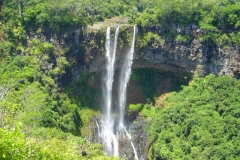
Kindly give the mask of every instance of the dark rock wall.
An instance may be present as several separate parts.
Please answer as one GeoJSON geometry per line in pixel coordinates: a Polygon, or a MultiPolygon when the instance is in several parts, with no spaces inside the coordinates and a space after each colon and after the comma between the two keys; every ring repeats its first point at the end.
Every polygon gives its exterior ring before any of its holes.
{"type": "MultiPolygon", "coordinates": [[[[210,46],[207,44],[201,43],[199,39],[205,32],[197,26],[192,24],[188,26],[183,27],[173,24],[170,28],[162,27],[148,27],[144,29],[139,28],[138,35],[136,42],[133,67],[136,68],[155,68],[161,71],[180,73],[197,73],[200,75],[206,75],[210,73],[221,75],[229,75],[238,78],[240,77],[240,46],[233,46],[222,48],[210,46]],[[143,48],[139,47],[142,32],[151,32],[161,36],[169,32],[170,32],[174,35],[181,34],[190,36],[191,38],[188,43],[183,43],[175,42],[173,38],[167,41],[162,45],[155,42],[152,44],[143,48]]],[[[105,70],[105,39],[106,27],[94,28],[89,27],[85,28],[80,27],[78,28],[71,28],[63,29],[57,33],[47,28],[36,34],[36,31],[29,29],[28,32],[28,38],[36,38],[53,43],[56,53],[61,49],[67,48],[68,50],[65,55],[72,66],[66,69],[66,74],[55,77],[56,81],[62,86],[66,85],[77,79],[83,74],[90,72],[99,72],[105,70]]],[[[129,43],[131,40],[133,26],[128,25],[124,25],[120,27],[118,43],[116,63],[116,69],[121,68],[121,60],[125,52],[127,52],[129,48],[129,43]]],[[[46,68],[54,69],[57,57],[52,57],[52,61],[45,64],[46,68]]],[[[111,29],[114,34],[115,26],[112,26],[111,29]]]]}
{"type": "MultiPolygon", "coordinates": [[[[174,24],[168,28],[164,27],[158,27],[154,26],[145,28],[139,28],[135,50],[133,68],[155,68],[161,71],[180,73],[182,72],[191,73],[197,73],[201,75],[206,75],[210,73],[221,75],[229,75],[238,78],[240,77],[240,46],[231,46],[223,48],[211,46],[200,42],[199,38],[206,33],[197,26],[192,24],[185,27],[178,26],[177,24],[174,24]],[[169,32],[170,32],[174,35],[181,34],[190,36],[191,38],[188,43],[183,43],[175,42],[174,38],[165,41],[163,45],[156,43],[150,45],[143,48],[139,47],[142,32],[151,32],[161,36],[169,32]]],[[[56,53],[61,49],[67,48],[68,50],[65,55],[72,66],[66,69],[66,74],[57,76],[55,78],[59,83],[61,85],[66,85],[77,79],[83,74],[90,72],[97,72],[105,70],[105,41],[106,25],[105,27],[95,28],[88,27],[86,28],[78,27],[80,28],[71,28],[63,29],[57,33],[52,30],[47,28],[38,33],[33,29],[28,29],[28,38],[32,39],[36,38],[53,43],[56,53]]],[[[121,60],[125,52],[127,52],[129,48],[130,37],[132,36],[132,26],[128,25],[122,25],[120,28],[120,32],[118,42],[116,65],[117,70],[121,65],[121,60]]],[[[50,69],[54,68],[57,57],[52,57],[52,62],[46,62],[45,66],[50,69]]],[[[111,30],[114,33],[115,26],[112,26],[111,30]]]]}
{"type": "Polygon", "coordinates": [[[240,66],[240,47],[236,47],[220,48],[207,46],[206,44],[202,44],[199,40],[195,38],[191,42],[190,44],[184,44],[170,43],[163,45],[165,46],[160,46],[156,48],[152,47],[148,47],[141,50],[142,54],[135,53],[135,60],[145,60],[145,65],[143,62],[139,63],[135,63],[136,67],[144,68],[145,67],[150,68],[148,67],[158,68],[159,70],[177,72],[197,73],[201,75],[206,75],[211,73],[219,75],[229,75],[237,78],[240,72],[239,68],[240,66]]]}
{"type": "MultiPolygon", "coordinates": [[[[160,71],[168,72],[181,73],[188,73],[192,74],[196,73],[200,75],[206,75],[211,73],[219,75],[229,75],[234,77],[239,78],[240,72],[240,46],[233,46],[222,48],[210,46],[207,44],[201,43],[198,37],[206,32],[194,25],[192,25],[182,28],[176,25],[172,25],[172,29],[176,35],[178,33],[191,35],[192,37],[189,43],[178,43],[173,40],[171,41],[166,41],[164,45],[156,44],[144,47],[145,48],[139,48],[139,43],[140,36],[137,37],[136,45],[135,49],[134,58],[133,68],[154,68],[160,71]]],[[[102,33],[102,39],[106,38],[105,37],[105,28],[99,32],[93,29],[91,30],[85,30],[85,32],[98,32],[97,40],[94,36],[97,34],[84,34],[83,38],[86,44],[90,44],[92,41],[96,41],[95,47],[89,47],[87,52],[80,54],[84,54],[84,59],[82,59],[82,63],[75,63],[71,69],[71,80],[74,80],[79,77],[83,74],[90,72],[96,72],[103,71],[105,67],[105,48],[104,43],[100,44],[98,41],[102,33]]],[[[124,36],[120,36],[118,41],[118,49],[115,68],[117,69],[121,67],[121,59],[126,51],[127,52],[129,44],[122,44],[127,42],[124,38],[124,36]]],[[[145,30],[160,35],[165,33],[167,29],[155,27],[150,27],[145,30]]],[[[138,33],[139,35],[142,33],[138,33]]]]}

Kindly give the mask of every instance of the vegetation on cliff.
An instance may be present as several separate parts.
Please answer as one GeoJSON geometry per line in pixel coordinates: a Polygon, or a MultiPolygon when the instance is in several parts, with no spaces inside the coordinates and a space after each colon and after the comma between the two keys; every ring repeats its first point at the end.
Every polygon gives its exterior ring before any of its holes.
{"type": "MultiPolygon", "coordinates": [[[[211,46],[216,46],[223,47],[240,45],[240,31],[239,33],[240,25],[240,5],[239,1],[223,0],[219,1],[215,0],[203,0],[199,1],[195,0],[180,1],[182,0],[174,1],[168,1],[160,0],[158,1],[152,1],[145,4],[145,9],[140,13],[136,13],[132,21],[140,26],[140,29],[145,30],[146,28],[155,32],[160,32],[158,31],[161,27],[162,29],[161,33],[158,33],[154,36],[152,36],[152,40],[156,39],[156,35],[161,35],[162,39],[183,43],[189,43],[190,39],[194,38],[198,38],[201,42],[211,46]],[[189,34],[188,31],[183,31],[188,28],[194,34],[189,34]],[[194,26],[200,26],[195,29],[194,26]]],[[[148,35],[144,34],[142,36],[143,38],[148,35]]]]}

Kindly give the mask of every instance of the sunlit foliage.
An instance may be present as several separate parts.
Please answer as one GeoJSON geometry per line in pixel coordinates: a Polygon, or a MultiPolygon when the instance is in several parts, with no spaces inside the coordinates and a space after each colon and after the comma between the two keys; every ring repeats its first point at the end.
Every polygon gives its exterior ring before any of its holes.
{"type": "Polygon", "coordinates": [[[155,118],[148,129],[149,137],[152,143],[152,146],[150,150],[150,155],[151,159],[238,159],[240,152],[239,142],[240,136],[239,132],[240,120],[240,110],[239,106],[240,102],[240,81],[230,77],[226,77],[210,75],[204,78],[196,78],[187,86],[183,88],[181,92],[178,93],[174,92],[167,96],[163,102],[162,108],[157,109],[158,116],[155,116],[155,118]]]}

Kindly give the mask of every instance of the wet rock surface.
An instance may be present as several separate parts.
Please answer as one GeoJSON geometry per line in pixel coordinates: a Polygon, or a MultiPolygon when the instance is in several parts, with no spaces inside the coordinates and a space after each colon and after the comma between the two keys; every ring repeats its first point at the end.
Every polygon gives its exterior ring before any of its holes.
{"type": "Polygon", "coordinates": [[[137,117],[137,119],[131,124],[129,128],[130,132],[131,136],[132,134],[132,139],[133,143],[135,146],[138,156],[139,159],[142,160],[147,160],[148,152],[149,146],[150,148],[150,144],[147,137],[147,133],[145,132],[144,127],[147,123],[145,119],[142,117],[137,117]]]}
{"type": "MultiPolygon", "coordinates": [[[[150,143],[147,137],[147,134],[144,128],[147,123],[145,117],[140,116],[139,117],[137,113],[131,113],[125,117],[129,119],[127,120],[135,120],[132,122],[128,121],[127,131],[129,135],[127,135],[127,133],[123,130],[118,130],[118,140],[119,146],[118,144],[119,152],[119,157],[123,157],[127,160],[132,160],[136,159],[133,147],[134,146],[136,152],[139,160],[147,160],[148,154],[148,150],[150,146],[150,143]]],[[[86,137],[89,141],[93,143],[97,142],[98,143],[102,143],[101,137],[100,136],[101,132],[99,126],[100,125],[101,125],[99,117],[94,117],[90,126],[89,127],[90,132],[92,133],[91,135],[86,137]]]]}

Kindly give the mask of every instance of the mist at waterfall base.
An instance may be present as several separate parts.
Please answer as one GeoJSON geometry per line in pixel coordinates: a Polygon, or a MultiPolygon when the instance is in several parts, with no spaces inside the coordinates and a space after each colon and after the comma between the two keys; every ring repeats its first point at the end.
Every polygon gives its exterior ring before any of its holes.
{"type": "Polygon", "coordinates": [[[118,37],[120,28],[119,26],[115,28],[114,36],[114,40],[111,36],[111,27],[108,27],[106,33],[106,40],[105,44],[106,54],[106,69],[105,73],[103,77],[103,83],[102,87],[103,95],[102,116],[100,123],[96,120],[96,125],[98,128],[98,142],[103,143],[103,148],[106,152],[108,156],[122,157],[119,152],[119,141],[122,137],[126,139],[131,143],[131,148],[128,149],[132,151],[133,155],[134,153],[134,158],[138,160],[138,154],[132,141],[131,135],[128,131],[124,121],[126,104],[127,91],[127,87],[131,74],[131,66],[132,68],[134,50],[136,33],[138,28],[135,25],[133,28],[132,41],[128,52],[125,53],[124,57],[124,61],[121,67],[118,82],[119,80],[118,90],[117,105],[118,109],[118,113],[113,112],[113,100],[112,94],[115,70],[114,66],[115,64],[116,54],[118,42],[118,37]]]}

